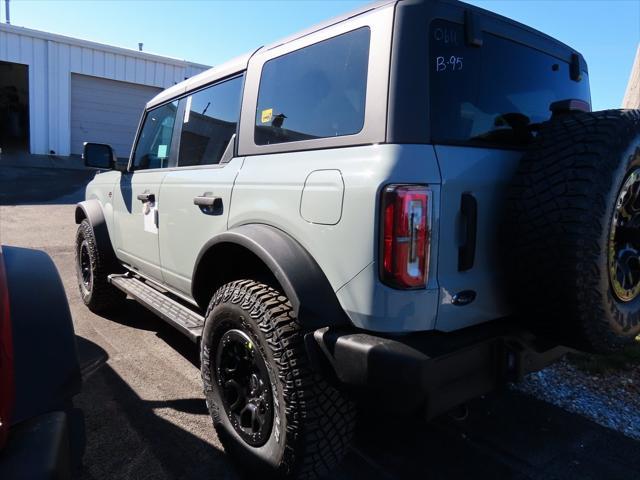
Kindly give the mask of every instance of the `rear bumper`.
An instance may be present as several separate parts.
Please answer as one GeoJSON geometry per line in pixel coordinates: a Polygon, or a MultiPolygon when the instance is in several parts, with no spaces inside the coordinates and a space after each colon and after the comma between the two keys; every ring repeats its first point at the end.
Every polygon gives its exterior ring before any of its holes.
{"type": "Polygon", "coordinates": [[[83,428],[76,428],[77,421],[82,422],[81,413],[77,410],[72,410],[68,412],[58,411],[44,414],[22,422],[13,426],[9,432],[8,443],[0,454],[0,478],[5,479],[59,480],[72,478],[74,470],[79,466],[81,451],[84,447],[83,428]]]}
{"type": "Polygon", "coordinates": [[[326,328],[315,331],[313,335],[314,342],[327,359],[338,380],[343,384],[375,391],[377,400],[383,399],[388,406],[404,409],[425,408],[427,418],[432,418],[466,401],[489,392],[508,381],[519,381],[527,373],[539,370],[562,357],[569,350],[564,347],[546,343],[528,332],[514,328],[512,322],[496,321],[450,333],[429,332],[399,336],[380,336],[363,332],[326,328]]]}

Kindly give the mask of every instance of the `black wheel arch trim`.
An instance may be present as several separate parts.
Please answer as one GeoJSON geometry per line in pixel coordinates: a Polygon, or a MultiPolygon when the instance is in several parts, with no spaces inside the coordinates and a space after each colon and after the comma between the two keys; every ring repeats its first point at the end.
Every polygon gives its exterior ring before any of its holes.
{"type": "Polygon", "coordinates": [[[76,205],[75,214],[75,223],[80,224],[86,218],[89,222],[93,230],[97,246],[105,258],[103,259],[116,267],[117,260],[110,237],[102,205],[98,199],[91,199],[80,202],[76,205]]]}
{"type": "Polygon", "coordinates": [[[192,296],[196,298],[197,280],[203,257],[212,249],[223,244],[232,244],[245,248],[258,257],[272,273],[288,298],[298,319],[305,328],[321,328],[327,326],[350,325],[347,315],[342,308],[330,283],[320,267],[302,245],[285,232],[269,225],[261,224],[247,224],[226,231],[210,239],[200,250],[194,267],[192,287],[192,296]]]}

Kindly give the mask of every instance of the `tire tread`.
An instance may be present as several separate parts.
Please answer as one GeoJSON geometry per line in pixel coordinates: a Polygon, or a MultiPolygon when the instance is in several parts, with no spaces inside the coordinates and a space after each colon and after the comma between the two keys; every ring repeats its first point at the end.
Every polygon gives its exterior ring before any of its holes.
{"type": "Polygon", "coordinates": [[[96,241],[92,226],[86,218],[79,225],[76,236],[76,265],[79,265],[79,247],[85,239],[87,240],[93,273],[93,279],[92,292],[88,295],[84,294],[80,278],[78,278],[78,285],[83,301],[92,312],[97,313],[102,313],[115,308],[121,304],[125,297],[123,293],[108,283],[107,276],[120,270],[104,260],[104,256],[98,247],[96,241]]]}
{"type": "MultiPolygon", "coordinates": [[[[318,478],[328,474],[344,457],[353,435],[356,412],[353,402],[312,369],[304,345],[304,330],[298,322],[291,304],[286,296],[266,284],[247,279],[231,282],[218,289],[209,305],[205,318],[209,318],[214,308],[224,302],[234,303],[247,312],[263,333],[277,365],[277,374],[284,391],[286,422],[285,452],[277,476],[290,478],[305,479],[318,478]]],[[[215,420],[219,414],[215,405],[209,405],[217,429],[221,424],[215,420]]],[[[203,380],[206,386],[209,382],[203,371],[203,380]]],[[[210,360],[202,357],[202,365],[210,360]]]]}
{"type": "Polygon", "coordinates": [[[612,332],[610,323],[614,300],[603,284],[604,275],[609,276],[602,259],[606,252],[611,213],[619,186],[618,181],[635,158],[640,158],[640,110],[608,110],[607,111],[572,114],[543,123],[532,148],[522,158],[509,195],[507,221],[513,273],[518,288],[515,293],[521,311],[546,332],[556,331],[565,342],[579,349],[602,352],[614,351],[633,340],[632,336],[617,335],[612,332]]]}

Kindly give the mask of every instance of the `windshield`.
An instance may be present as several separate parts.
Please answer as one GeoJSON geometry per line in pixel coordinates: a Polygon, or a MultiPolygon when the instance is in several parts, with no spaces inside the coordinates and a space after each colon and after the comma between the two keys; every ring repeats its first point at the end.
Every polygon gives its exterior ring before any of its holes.
{"type": "Polygon", "coordinates": [[[535,136],[536,125],[550,118],[549,104],[559,100],[578,99],[590,103],[589,84],[586,73],[582,71],[582,79],[578,81],[571,80],[568,63],[550,55],[506,39],[484,32],[482,47],[466,46],[464,39],[464,26],[442,20],[432,22],[430,33],[430,70],[431,133],[433,143],[457,143],[504,146],[524,146],[535,136]]]}

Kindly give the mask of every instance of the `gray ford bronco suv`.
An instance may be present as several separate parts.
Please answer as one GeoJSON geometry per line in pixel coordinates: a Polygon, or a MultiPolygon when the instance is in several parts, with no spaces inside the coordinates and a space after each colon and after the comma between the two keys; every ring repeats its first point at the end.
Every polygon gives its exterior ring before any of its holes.
{"type": "Polygon", "coordinates": [[[357,400],[374,398],[378,409],[420,413],[428,419],[557,359],[569,348],[608,353],[630,343],[640,331],[640,114],[636,111],[591,111],[587,64],[578,52],[546,35],[508,19],[454,0],[412,0],[378,2],[230,61],[165,90],[146,105],[128,163],[122,164],[109,145],[86,143],[83,157],[88,165],[112,170],[95,175],[75,213],[78,284],[86,306],[99,313],[115,307],[127,296],[140,302],[200,345],[205,398],[222,445],[242,467],[281,477],[308,478],[325,475],[343,457],[353,432],[357,400]]]}

